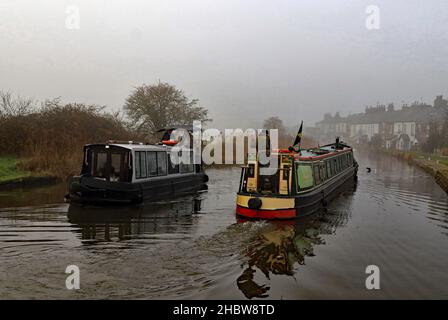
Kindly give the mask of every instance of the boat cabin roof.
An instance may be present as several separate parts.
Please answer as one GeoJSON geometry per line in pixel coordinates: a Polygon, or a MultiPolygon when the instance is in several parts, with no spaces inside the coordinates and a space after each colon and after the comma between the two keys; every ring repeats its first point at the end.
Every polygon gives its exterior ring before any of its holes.
{"type": "Polygon", "coordinates": [[[335,146],[324,146],[322,147],[313,149],[301,150],[300,156],[308,157],[312,157],[321,156],[321,155],[330,153],[344,150],[348,150],[350,148],[346,148],[336,149],[335,146]]]}
{"type": "Polygon", "coordinates": [[[337,155],[339,153],[346,152],[352,150],[352,148],[348,146],[344,145],[337,148],[335,144],[323,146],[317,148],[307,149],[300,150],[300,153],[292,152],[288,150],[278,150],[278,153],[293,156],[296,160],[305,161],[314,161],[337,155]]]}
{"type": "Polygon", "coordinates": [[[126,144],[124,143],[103,143],[101,144],[88,144],[84,146],[87,147],[101,147],[112,146],[126,149],[131,150],[135,150],[140,151],[138,150],[149,151],[165,151],[170,149],[171,148],[165,145],[152,145],[140,143],[137,144],[133,143],[126,144]]]}

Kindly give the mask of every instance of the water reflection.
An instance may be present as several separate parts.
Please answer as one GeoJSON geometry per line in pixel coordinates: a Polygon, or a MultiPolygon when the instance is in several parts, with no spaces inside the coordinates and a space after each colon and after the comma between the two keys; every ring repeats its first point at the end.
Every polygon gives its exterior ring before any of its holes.
{"type": "Polygon", "coordinates": [[[61,202],[66,189],[63,185],[32,191],[0,190],[0,284],[0,298],[97,299],[117,298],[134,299],[166,298],[173,299],[255,299],[265,297],[276,299],[379,299],[438,299],[448,296],[447,286],[448,242],[448,197],[435,183],[433,178],[420,169],[389,157],[363,154],[357,158],[361,167],[356,193],[352,187],[330,202],[327,212],[294,221],[279,223],[264,222],[235,223],[235,194],[240,176],[239,168],[209,169],[209,190],[196,196],[139,207],[103,208],[78,207],[61,202]],[[75,293],[65,289],[65,267],[76,263],[84,272],[82,289],[75,293]],[[365,269],[370,263],[381,267],[382,288],[374,293],[365,289],[365,269]],[[365,167],[372,167],[372,173],[366,173],[365,167]]]}
{"type": "Polygon", "coordinates": [[[0,208],[24,207],[39,206],[51,204],[58,204],[62,202],[64,195],[67,191],[67,187],[65,183],[60,183],[52,185],[36,188],[35,187],[19,188],[15,188],[11,189],[7,188],[0,188],[0,208]]]}
{"type": "Polygon", "coordinates": [[[194,214],[200,212],[202,199],[198,196],[193,196],[176,199],[176,201],[154,203],[137,206],[111,207],[85,207],[75,204],[70,205],[68,211],[68,222],[78,227],[75,229],[84,244],[91,244],[97,242],[102,242],[121,241],[140,238],[144,235],[173,234],[185,233],[193,226],[194,214]]]}
{"type": "MultiPolygon", "coordinates": [[[[344,206],[338,210],[324,210],[321,212],[310,216],[291,221],[273,221],[269,223],[267,227],[261,230],[243,253],[248,259],[246,263],[242,266],[244,270],[237,280],[237,285],[247,299],[258,298],[265,298],[269,296],[268,292],[271,288],[266,284],[260,284],[256,282],[256,273],[258,269],[268,281],[271,274],[293,276],[298,270],[299,266],[305,264],[305,257],[310,257],[314,256],[314,246],[325,244],[322,235],[335,233],[338,227],[345,225],[349,219],[351,210],[349,210],[356,185],[351,181],[344,186],[343,198],[345,202],[344,206]]],[[[245,222],[245,220],[239,220],[239,222],[245,222]]]]}

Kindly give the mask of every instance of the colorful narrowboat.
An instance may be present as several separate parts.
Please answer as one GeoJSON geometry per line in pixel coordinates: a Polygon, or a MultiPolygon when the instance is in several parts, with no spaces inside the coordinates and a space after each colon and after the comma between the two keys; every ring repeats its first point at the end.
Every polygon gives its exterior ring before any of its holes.
{"type": "Polygon", "coordinates": [[[291,219],[310,214],[326,206],[329,200],[338,194],[341,186],[349,180],[357,177],[358,165],[354,157],[352,148],[336,139],[335,143],[312,149],[302,150],[296,150],[291,147],[285,150],[278,150],[273,153],[278,162],[278,168],[275,174],[263,175],[259,172],[262,166],[259,162],[258,157],[254,155],[253,159],[248,158],[247,165],[242,167],[239,189],[237,196],[236,212],[238,216],[246,218],[263,219],[291,219]]]}

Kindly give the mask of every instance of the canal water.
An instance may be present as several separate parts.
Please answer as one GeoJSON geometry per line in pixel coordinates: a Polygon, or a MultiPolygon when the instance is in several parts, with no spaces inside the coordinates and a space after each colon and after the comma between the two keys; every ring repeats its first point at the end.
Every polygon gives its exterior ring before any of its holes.
{"type": "Polygon", "coordinates": [[[328,210],[309,217],[287,222],[239,221],[234,215],[235,198],[240,172],[238,168],[208,169],[210,179],[208,191],[191,197],[137,207],[119,208],[83,208],[63,203],[65,185],[29,190],[0,191],[0,298],[84,299],[88,298],[131,299],[321,299],[433,299],[448,298],[448,197],[427,173],[400,160],[373,154],[357,155],[360,167],[358,184],[349,183],[338,198],[329,204],[328,210]],[[67,265],[78,265],[81,276],[81,289],[70,291],[65,286],[67,265]],[[380,271],[380,290],[367,290],[365,284],[368,265],[377,265],[380,271]],[[367,174],[366,167],[373,169],[367,174]]]}

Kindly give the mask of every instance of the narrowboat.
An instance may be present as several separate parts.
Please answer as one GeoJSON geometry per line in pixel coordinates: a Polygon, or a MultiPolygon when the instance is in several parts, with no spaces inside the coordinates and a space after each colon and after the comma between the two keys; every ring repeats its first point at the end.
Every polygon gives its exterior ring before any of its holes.
{"type": "Polygon", "coordinates": [[[267,219],[291,219],[310,214],[326,206],[329,200],[338,194],[342,185],[351,179],[356,179],[357,175],[358,165],[354,158],[353,151],[351,147],[336,139],[334,143],[312,149],[302,150],[290,147],[284,150],[275,150],[274,157],[278,162],[278,168],[275,174],[267,175],[260,175],[260,169],[261,165],[258,160],[258,156],[254,156],[253,160],[249,158],[246,165],[242,167],[239,188],[237,195],[236,214],[244,218],[267,219]]]}
{"type": "Polygon", "coordinates": [[[192,193],[206,189],[208,178],[203,169],[202,164],[193,164],[193,150],[176,151],[180,157],[182,152],[189,152],[190,162],[186,164],[172,159],[172,149],[176,142],[171,140],[167,140],[154,145],[141,143],[112,141],[102,144],[89,144],[84,146],[84,156],[80,175],[71,178],[69,182],[69,191],[65,200],[72,202],[96,204],[131,204],[170,198],[192,193]]]}

